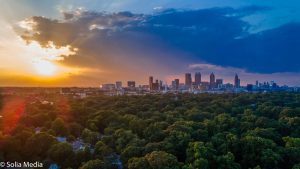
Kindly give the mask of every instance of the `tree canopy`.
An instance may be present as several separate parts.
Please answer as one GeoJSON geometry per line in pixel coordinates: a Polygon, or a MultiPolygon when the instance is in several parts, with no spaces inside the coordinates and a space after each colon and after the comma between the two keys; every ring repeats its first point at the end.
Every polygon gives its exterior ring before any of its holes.
{"type": "Polygon", "coordinates": [[[77,168],[88,169],[101,168],[116,169],[121,167],[131,169],[274,169],[278,168],[296,169],[300,168],[300,93],[280,93],[236,94],[173,94],[134,96],[116,96],[112,97],[104,96],[90,97],[83,99],[77,99],[65,96],[42,96],[46,99],[51,100],[54,104],[46,105],[36,102],[29,104],[29,100],[23,113],[15,128],[9,133],[0,133],[0,161],[41,161],[47,166],[55,164],[63,168],[77,168]]]}

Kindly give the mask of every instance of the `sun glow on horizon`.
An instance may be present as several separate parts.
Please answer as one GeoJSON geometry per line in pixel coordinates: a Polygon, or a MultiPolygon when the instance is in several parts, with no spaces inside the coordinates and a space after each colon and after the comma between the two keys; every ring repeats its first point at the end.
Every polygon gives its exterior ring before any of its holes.
{"type": "Polygon", "coordinates": [[[39,75],[48,76],[54,76],[57,70],[58,70],[57,66],[49,61],[44,60],[41,60],[34,62],[34,67],[36,71],[39,75]]]}
{"type": "MultiPolygon", "coordinates": [[[[60,79],[64,77],[69,76],[69,74],[81,74],[81,69],[71,66],[64,65],[64,60],[66,57],[70,57],[78,52],[79,49],[75,48],[71,45],[61,46],[56,46],[53,42],[49,41],[47,46],[43,46],[36,41],[27,42],[20,37],[13,28],[7,23],[1,20],[0,23],[7,26],[0,28],[0,33],[4,35],[0,37],[0,69],[2,70],[0,74],[3,77],[15,80],[12,77],[18,78],[23,77],[34,80],[45,81],[60,79]]],[[[25,22],[23,25],[24,26],[28,25],[25,22]]]]}

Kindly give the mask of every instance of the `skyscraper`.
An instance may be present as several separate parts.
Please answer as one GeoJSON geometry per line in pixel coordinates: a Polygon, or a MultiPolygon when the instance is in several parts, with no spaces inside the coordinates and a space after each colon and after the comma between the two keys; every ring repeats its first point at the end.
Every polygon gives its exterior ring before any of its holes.
{"type": "Polygon", "coordinates": [[[152,90],[157,91],[158,91],[160,87],[159,84],[160,86],[159,80],[155,80],[154,84],[153,82],[152,85],[152,90]]]}
{"type": "Polygon", "coordinates": [[[116,87],[117,89],[121,89],[122,87],[122,82],[121,81],[117,81],[116,83],[116,87]]]}
{"type": "Polygon", "coordinates": [[[210,76],[210,88],[214,88],[215,86],[215,77],[214,73],[211,73],[210,76]]]}
{"type": "Polygon", "coordinates": [[[159,84],[159,90],[163,90],[163,83],[160,79],[159,84]]]}
{"type": "Polygon", "coordinates": [[[187,87],[191,87],[192,85],[192,80],[191,73],[186,73],[185,76],[185,84],[187,87]]]}
{"type": "Polygon", "coordinates": [[[128,81],[127,84],[127,86],[131,88],[135,88],[135,81],[128,81]]]}
{"type": "Polygon", "coordinates": [[[178,90],[179,88],[179,79],[175,79],[174,82],[175,80],[175,90],[178,90]]]}
{"type": "Polygon", "coordinates": [[[150,76],[149,79],[149,86],[150,90],[153,90],[153,76],[150,76]]]}
{"type": "Polygon", "coordinates": [[[223,85],[223,79],[216,79],[216,85],[214,85],[218,88],[222,87],[220,86],[223,85]]]}
{"type": "Polygon", "coordinates": [[[249,92],[253,91],[253,85],[251,84],[247,84],[247,87],[246,87],[249,92]]]}
{"type": "Polygon", "coordinates": [[[197,86],[201,84],[201,73],[200,72],[196,72],[195,75],[195,85],[197,85],[197,86]]]}
{"type": "Polygon", "coordinates": [[[235,88],[239,88],[240,86],[240,80],[237,74],[236,73],[234,80],[234,86],[235,88]]]}

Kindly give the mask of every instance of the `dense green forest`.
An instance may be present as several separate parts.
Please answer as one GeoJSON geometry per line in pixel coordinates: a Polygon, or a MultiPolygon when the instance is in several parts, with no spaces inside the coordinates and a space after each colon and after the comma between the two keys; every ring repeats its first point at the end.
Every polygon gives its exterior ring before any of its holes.
{"type": "Polygon", "coordinates": [[[56,164],[62,168],[103,169],[123,168],[136,169],[281,169],[300,169],[300,93],[266,93],[264,94],[201,94],[197,95],[187,94],[177,94],[134,96],[122,96],[114,97],[102,96],[83,99],[75,99],[58,96],[48,96],[48,100],[53,100],[53,104],[26,101],[24,112],[17,121],[5,122],[5,116],[1,121],[0,148],[0,161],[39,161],[47,165],[56,164]],[[73,148],[75,141],[82,140],[80,149],[73,148]]]}

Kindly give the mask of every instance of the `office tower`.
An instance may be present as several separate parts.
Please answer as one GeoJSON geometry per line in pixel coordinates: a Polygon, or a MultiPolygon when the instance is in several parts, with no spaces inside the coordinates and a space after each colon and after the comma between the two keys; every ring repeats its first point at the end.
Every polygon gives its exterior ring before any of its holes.
{"type": "Polygon", "coordinates": [[[122,82],[121,81],[117,81],[116,83],[116,87],[117,89],[121,89],[122,87],[122,82]]]}
{"type": "Polygon", "coordinates": [[[210,88],[214,88],[215,86],[215,77],[214,73],[211,73],[210,76],[210,88]]]}
{"type": "Polygon", "coordinates": [[[237,74],[236,73],[234,80],[234,86],[235,88],[239,88],[240,86],[240,80],[237,74]]]}
{"type": "Polygon", "coordinates": [[[150,76],[149,79],[149,86],[150,90],[153,90],[153,76],[150,76]]]}
{"type": "Polygon", "coordinates": [[[171,83],[171,86],[174,91],[176,88],[175,80],[174,79],[171,83]]]}
{"type": "Polygon", "coordinates": [[[203,81],[203,83],[202,81],[199,89],[202,90],[206,91],[207,90],[210,88],[210,82],[207,82],[203,81]]]}
{"type": "Polygon", "coordinates": [[[223,84],[223,79],[216,79],[216,87],[220,88],[223,84]]]}
{"type": "Polygon", "coordinates": [[[253,91],[253,85],[251,84],[247,84],[247,88],[246,86],[247,90],[248,91],[250,92],[253,91]]]}
{"type": "Polygon", "coordinates": [[[135,81],[128,81],[127,84],[128,87],[133,88],[134,88],[136,84],[135,85],[135,81]]]}
{"type": "Polygon", "coordinates": [[[257,80],[256,82],[256,87],[260,86],[259,85],[259,82],[257,80]]]}
{"type": "Polygon", "coordinates": [[[273,81],[272,80],[270,84],[272,88],[277,88],[277,84],[273,81]]]}
{"type": "Polygon", "coordinates": [[[160,87],[160,84],[158,80],[156,80],[155,83],[152,83],[152,90],[158,91],[160,87]]]}
{"type": "Polygon", "coordinates": [[[178,90],[179,88],[179,79],[176,79],[174,80],[175,84],[175,90],[178,90]]]}
{"type": "Polygon", "coordinates": [[[187,87],[191,87],[192,85],[192,80],[191,73],[186,73],[185,76],[185,84],[187,87]]]}
{"type": "Polygon", "coordinates": [[[159,90],[163,90],[163,83],[160,79],[159,84],[159,90]]]}
{"type": "Polygon", "coordinates": [[[195,75],[195,85],[199,86],[201,83],[201,73],[200,72],[196,72],[195,75]]]}

